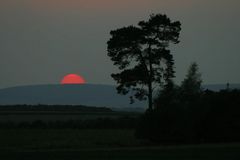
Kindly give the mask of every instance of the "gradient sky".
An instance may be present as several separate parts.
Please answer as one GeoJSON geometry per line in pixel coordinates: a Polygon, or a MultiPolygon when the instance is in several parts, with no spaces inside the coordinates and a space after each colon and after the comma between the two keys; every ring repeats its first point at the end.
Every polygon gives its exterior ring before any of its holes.
{"type": "Polygon", "coordinates": [[[22,85],[41,84],[53,84],[60,83],[62,77],[69,73],[76,73],[82,75],[88,83],[105,84],[116,84],[109,75],[117,71],[107,56],[106,43],[110,37],[109,33],[110,31],[124,26],[135,25],[141,20],[147,20],[151,13],[165,13],[173,20],[178,20],[182,22],[181,43],[171,47],[176,64],[176,77],[175,81],[178,83],[182,81],[191,62],[196,61],[199,65],[203,80],[205,84],[222,83],[240,83],[240,75],[238,71],[240,68],[240,56],[239,52],[240,40],[240,23],[239,19],[240,13],[240,0],[169,0],[167,1],[159,0],[92,0],[0,0],[0,88],[22,85]]]}

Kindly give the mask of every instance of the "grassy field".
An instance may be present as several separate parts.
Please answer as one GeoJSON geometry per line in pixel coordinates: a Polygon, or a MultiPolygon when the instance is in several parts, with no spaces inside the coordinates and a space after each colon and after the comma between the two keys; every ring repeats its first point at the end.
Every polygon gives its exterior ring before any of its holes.
{"type": "Polygon", "coordinates": [[[80,149],[97,148],[101,148],[106,147],[104,148],[125,147],[136,146],[140,145],[140,142],[134,138],[134,130],[125,130],[103,129],[105,130],[97,129],[85,130],[71,129],[2,129],[0,132],[0,150],[15,151],[38,150],[66,149],[80,149]]]}
{"type": "Polygon", "coordinates": [[[240,159],[240,144],[191,145],[181,146],[146,146],[146,142],[140,141],[134,138],[134,130],[99,130],[95,129],[89,130],[59,129],[47,129],[43,130],[39,129],[5,129],[0,131],[0,159],[6,160],[13,159],[56,160],[97,160],[101,159],[108,160],[106,159],[122,160],[153,160],[157,159],[170,160],[182,159],[193,160],[204,160],[208,159],[225,160],[234,160],[240,159]]]}

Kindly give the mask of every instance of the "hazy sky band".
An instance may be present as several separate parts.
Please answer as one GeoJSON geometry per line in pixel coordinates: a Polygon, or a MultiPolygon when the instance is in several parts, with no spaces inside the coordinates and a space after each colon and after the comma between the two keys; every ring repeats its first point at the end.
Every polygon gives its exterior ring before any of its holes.
{"type": "Polygon", "coordinates": [[[172,20],[181,20],[183,29],[181,35],[181,43],[172,48],[176,63],[177,76],[176,81],[179,82],[183,79],[188,65],[193,61],[198,61],[203,77],[205,83],[236,83],[240,82],[240,75],[233,72],[236,68],[240,68],[239,61],[240,58],[239,53],[240,22],[238,21],[240,13],[240,2],[237,0],[225,0],[221,1],[213,0],[209,1],[205,0],[201,1],[197,0],[171,0],[167,1],[155,0],[124,0],[120,1],[108,0],[85,0],[0,0],[0,56],[0,72],[1,76],[0,83],[1,88],[9,86],[31,84],[54,83],[59,83],[61,79],[65,74],[72,73],[77,73],[85,77],[87,82],[92,83],[115,84],[109,75],[116,70],[107,56],[106,47],[106,42],[110,38],[109,31],[123,26],[132,25],[136,25],[138,21],[147,19],[150,13],[166,13],[172,20]]]}

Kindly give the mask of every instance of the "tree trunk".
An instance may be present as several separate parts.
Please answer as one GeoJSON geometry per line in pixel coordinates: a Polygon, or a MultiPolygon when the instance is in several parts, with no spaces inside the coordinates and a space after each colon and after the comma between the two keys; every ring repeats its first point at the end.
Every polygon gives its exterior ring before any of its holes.
{"type": "Polygon", "coordinates": [[[152,111],[153,109],[153,94],[152,96],[153,92],[152,84],[153,78],[152,80],[153,75],[153,71],[152,60],[151,45],[150,43],[149,45],[148,51],[149,57],[149,77],[148,86],[149,90],[148,97],[149,107],[149,111],[152,111]]]}
{"type": "Polygon", "coordinates": [[[152,82],[149,82],[148,89],[149,87],[148,101],[149,104],[148,105],[149,108],[147,109],[150,111],[154,110],[153,109],[153,103],[152,98],[153,100],[152,91],[152,82]]]}

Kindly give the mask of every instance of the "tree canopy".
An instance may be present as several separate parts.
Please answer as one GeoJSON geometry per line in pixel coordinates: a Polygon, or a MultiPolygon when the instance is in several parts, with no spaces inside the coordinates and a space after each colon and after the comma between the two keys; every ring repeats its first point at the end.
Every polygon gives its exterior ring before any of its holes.
{"type": "Polygon", "coordinates": [[[174,60],[169,48],[170,43],[176,44],[179,43],[179,38],[181,27],[181,25],[179,21],[172,22],[166,15],[158,14],[152,14],[149,20],[145,21],[140,21],[137,26],[130,26],[121,28],[110,32],[111,36],[110,40],[108,42],[108,55],[121,72],[112,74],[113,79],[119,84],[117,88],[119,94],[126,94],[133,89],[134,95],[130,97],[133,103],[134,99],[143,100],[148,99],[149,103],[149,109],[152,110],[153,104],[153,93],[154,89],[167,84],[171,82],[174,75],[174,60]]]}

